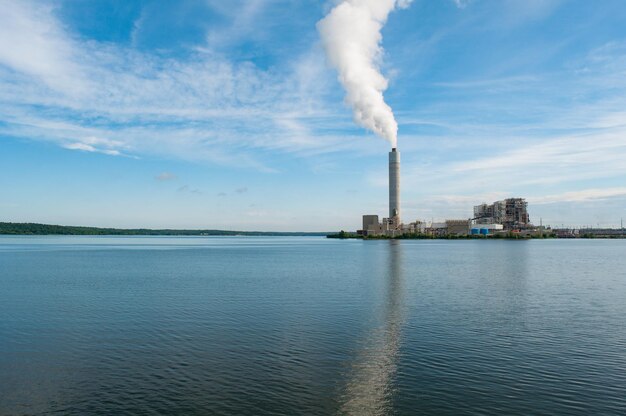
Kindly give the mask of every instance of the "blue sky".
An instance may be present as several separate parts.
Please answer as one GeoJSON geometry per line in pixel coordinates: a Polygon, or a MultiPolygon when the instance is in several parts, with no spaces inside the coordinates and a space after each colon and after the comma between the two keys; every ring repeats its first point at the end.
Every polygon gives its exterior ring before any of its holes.
{"type": "MultiPolygon", "coordinates": [[[[50,1],[0,0],[0,221],[25,221],[94,226],[204,228],[252,230],[318,230],[357,229],[363,213],[387,213],[387,142],[355,124],[334,70],[328,66],[315,25],[338,1],[288,0],[221,0],[141,1],[119,0],[50,1]]],[[[618,226],[626,211],[626,8],[622,0],[415,0],[408,9],[393,11],[382,33],[385,52],[380,69],[390,81],[385,96],[397,119],[403,163],[403,220],[469,218],[473,205],[513,196],[527,197],[534,223],[577,226],[618,226]]]]}

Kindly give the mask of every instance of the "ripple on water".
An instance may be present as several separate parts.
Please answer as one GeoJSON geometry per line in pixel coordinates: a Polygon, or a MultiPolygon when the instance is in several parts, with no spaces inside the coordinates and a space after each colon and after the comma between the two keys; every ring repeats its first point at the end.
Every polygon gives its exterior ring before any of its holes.
{"type": "Polygon", "coordinates": [[[466,415],[503,414],[626,414],[626,304],[625,241],[575,241],[487,242],[461,241],[345,242],[315,238],[4,238],[0,239],[0,414],[42,415],[47,414],[417,414],[466,415]]]}

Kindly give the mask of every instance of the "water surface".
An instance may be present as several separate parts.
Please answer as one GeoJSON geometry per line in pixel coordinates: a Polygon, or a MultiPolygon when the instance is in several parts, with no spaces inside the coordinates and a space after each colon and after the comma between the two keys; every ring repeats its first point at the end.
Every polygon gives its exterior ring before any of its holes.
{"type": "Polygon", "coordinates": [[[512,414],[626,414],[626,241],[604,240],[466,241],[343,241],[305,237],[0,237],[0,415],[87,414],[236,414],[240,415],[349,414],[447,415],[512,414]]]}

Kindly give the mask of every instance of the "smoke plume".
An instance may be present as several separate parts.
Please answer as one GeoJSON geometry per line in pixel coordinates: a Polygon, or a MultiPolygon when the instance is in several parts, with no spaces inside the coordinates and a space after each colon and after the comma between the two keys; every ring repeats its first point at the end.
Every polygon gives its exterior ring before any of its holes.
{"type": "Polygon", "coordinates": [[[318,22],[317,26],[328,60],[338,70],[338,79],[346,91],[346,101],[353,109],[355,122],[389,141],[394,148],[397,144],[397,133],[398,127],[391,108],[384,101],[383,92],[388,88],[388,81],[380,72],[379,67],[383,52],[381,45],[382,38],[381,31],[390,13],[397,8],[407,8],[412,0],[343,0],[323,19],[318,22]]]}

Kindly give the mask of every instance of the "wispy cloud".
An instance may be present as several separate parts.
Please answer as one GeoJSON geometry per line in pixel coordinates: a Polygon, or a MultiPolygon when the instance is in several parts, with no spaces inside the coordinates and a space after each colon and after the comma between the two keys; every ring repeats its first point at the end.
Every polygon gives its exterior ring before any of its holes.
{"type": "Polygon", "coordinates": [[[124,143],[118,141],[94,137],[89,136],[87,137],[82,137],[76,140],[68,139],[62,141],[61,146],[67,149],[84,151],[89,152],[101,153],[113,156],[119,156],[124,154],[116,149],[125,147],[124,143]]]}
{"type": "Polygon", "coordinates": [[[162,182],[173,181],[178,179],[177,175],[174,174],[170,172],[163,172],[154,177],[157,181],[162,182]]]}
{"type": "Polygon", "coordinates": [[[454,3],[458,8],[462,9],[466,7],[468,5],[469,1],[470,0],[453,0],[454,3]]]}
{"type": "MultiPolygon", "coordinates": [[[[130,154],[157,154],[189,159],[202,159],[217,163],[232,164],[231,152],[236,152],[238,165],[271,171],[249,149],[269,149],[290,152],[331,149],[339,139],[327,134],[318,140],[312,140],[313,133],[300,126],[323,116],[330,125],[335,116],[320,100],[327,74],[321,59],[310,58],[321,53],[314,48],[280,69],[261,69],[248,62],[234,63],[210,50],[199,50],[183,60],[140,52],[127,46],[85,41],[70,35],[56,18],[51,7],[42,7],[26,1],[5,3],[0,21],[0,108],[5,115],[0,132],[6,135],[53,141],[68,149],[106,153],[111,155],[130,154]],[[93,137],[107,137],[100,142],[93,142],[93,137]]],[[[262,7],[263,2],[257,2],[256,8],[262,7]]],[[[248,12],[253,17],[255,8],[248,12]]]]}
{"type": "Polygon", "coordinates": [[[200,189],[190,187],[189,185],[183,185],[177,189],[177,192],[182,193],[201,194],[202,194],[202,191],[198,190],[200,189]]]}
{"type": "Polygon", "coordinates": [[[89,152],[103,153],[108,155],[117,156],[121,154],[118,150],[99,149],[91,145],[79,142],[71,143],[63,144],[64,148],[72,150],[77,150],[89,152]]]}
{"type": "Polygon", "coordinates": [[[79,66],[75,64],[76,55],[72,40],[52,16],[53,6],[47,2],[32,3],[28,1],[18,2],[3,1],[0,19],[0,63],[14,70],[19,74],[34,78],[47,87],[56,91],[65,91],[79,96],[83,91],[85,81],[81,75],[79,66]]]}
{"type": "Polygon", "coordinates": [[[579,202],[603,200],[610,199],[608,198],[622,197],[626,196],[626,187],[618,187],[616,188],[603,188],[587,189],[579,191],[574,191],[551,195],[547,195],[538,197],[529,197],[528,199],[530,203],[537,204],[548,204],[570,202],[579,202]]]}

